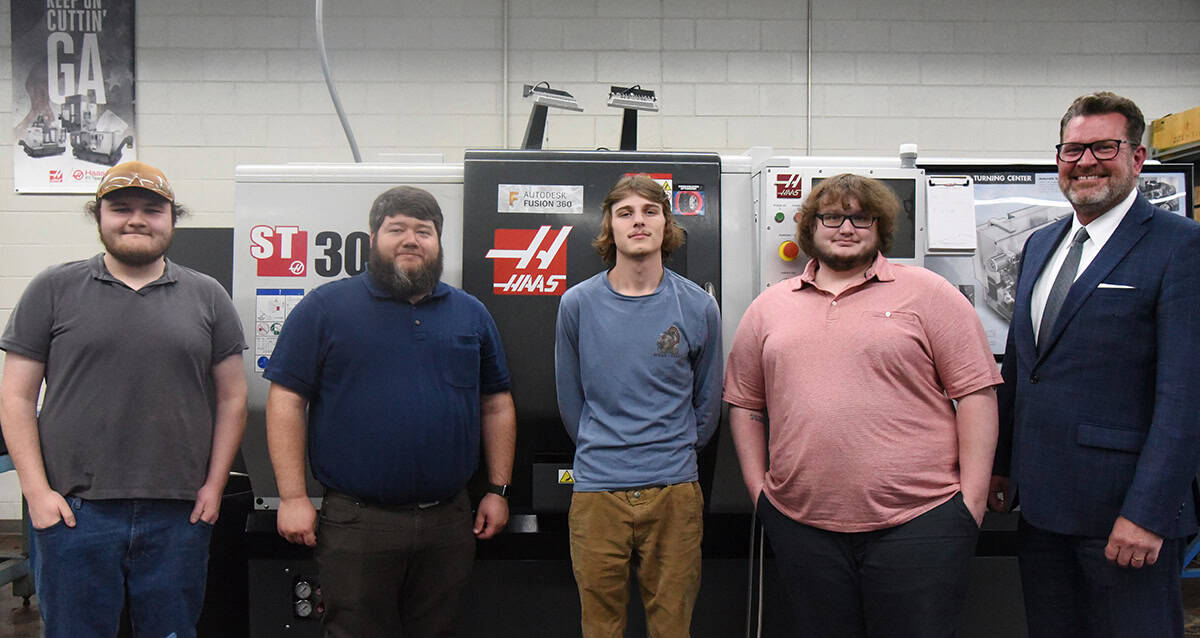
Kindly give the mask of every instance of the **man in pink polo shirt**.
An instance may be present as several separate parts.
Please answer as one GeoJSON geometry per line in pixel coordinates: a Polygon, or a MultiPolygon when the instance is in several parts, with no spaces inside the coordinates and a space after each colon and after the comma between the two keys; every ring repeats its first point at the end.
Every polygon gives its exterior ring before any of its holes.
{"type": "Polygon", "coordinates": [[[926,269],[890,264],[882,254],[889,248],[900,203],[879,181],[848,174],[826,179],[811,192],[801,210],[797,236],[803,251],[812,257],[802,275],[770,287],[751,304],[738,328],[726,371],[724,395],[744,480],[774,550],[797,625],[797,636],[953,636],[986,499],[997,434],[997,406],[994,387],[1002,381],[973,306],[947,281],[926,269]]]}

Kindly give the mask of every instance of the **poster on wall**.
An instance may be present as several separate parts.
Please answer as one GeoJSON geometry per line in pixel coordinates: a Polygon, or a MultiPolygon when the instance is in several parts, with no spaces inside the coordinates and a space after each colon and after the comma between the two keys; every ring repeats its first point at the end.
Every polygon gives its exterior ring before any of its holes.
{"type": "MultiPolygon", "coordinates": [[[[977,248],[973,255],[928,255],[924,266],[938,273],[957,286],[974,304],[994,354],[1002,354],[1015,303],[1016,283],[1025,242],[1032,233],[1070,214],[1072,209],[1059,188],[1055,166],[1024,165],[1020,166],[992,166],[926,167],[928,175],[970,175],[974,183],[974,220],[977,248]]],[[[1146,164],[1138,180],[1138,191],[1152,203],[1176,214],[1187,215],[1192,178],[1190,166],[1175,164],[1146,164]]]]}
{"type": "Polygon", "coordinates": [[[92,193],[107,168],[134,158],[134,0],[11,0],[12,59],[13,167],[14,190],[19,193],[92,193]]]}

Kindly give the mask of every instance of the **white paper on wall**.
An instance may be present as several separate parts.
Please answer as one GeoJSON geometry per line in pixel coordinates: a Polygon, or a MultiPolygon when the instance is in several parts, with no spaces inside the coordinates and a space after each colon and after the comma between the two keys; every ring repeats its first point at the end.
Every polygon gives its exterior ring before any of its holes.
{"type": "Polygon", "coordinates": [[[932,252],[974,252],[977,247],[974,204],[974,183],[970,176],[938,176],[928,178],[926,195],[929,235],[928,249],[932,252]]]}

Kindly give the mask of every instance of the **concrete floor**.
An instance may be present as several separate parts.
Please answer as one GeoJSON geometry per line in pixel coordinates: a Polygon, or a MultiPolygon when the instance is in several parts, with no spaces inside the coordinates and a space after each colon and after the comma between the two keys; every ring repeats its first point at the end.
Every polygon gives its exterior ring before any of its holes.
{"type": "Polygon", "coordinates": [[[39,638],[42,634],[42,624],[35,597],[29,606],[24,606],[22,598],[12,596],[11,585],[6,585],[0,589],[0,638],[39,638]]]}
{"type": "MultiPolygon", "coordinates": [[[[13,596],[11,585],[4,585],[0,590],[0,638],[40,638],[42,634],[42,625],[38,609],[36,595],[31,600],[27,607],[21,597],[13,596]]],[[[1183,580],[1183,595],[1185,611],[1185,635],[1200,637],[1200,578],[1183,580]]],[[[20,547],[20,536],[0,535],[0,552],[14,550],[20,547]]],[[[1193,566],[1200,566],[1200,558],[1193,562],[1193,566]]]]}

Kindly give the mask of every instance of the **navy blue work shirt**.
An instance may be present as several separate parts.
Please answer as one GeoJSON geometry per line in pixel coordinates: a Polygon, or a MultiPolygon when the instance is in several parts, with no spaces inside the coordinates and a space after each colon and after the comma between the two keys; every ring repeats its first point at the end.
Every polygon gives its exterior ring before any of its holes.
{"type": "Polygon", "coordinates": [[[263,376],[308,398],[308,454],[314,477],[325,487],[380,504],[402,504],[447,499],[461,491],[477,467],[480,441],[480,396],[509,390],[509,374],[499,334],[491,315],[475,297],[441,282],[430,295],[415,304],[395,298],[375,285],[368,273],[322,285],[306,295],[288,316],[263,376]]]}

